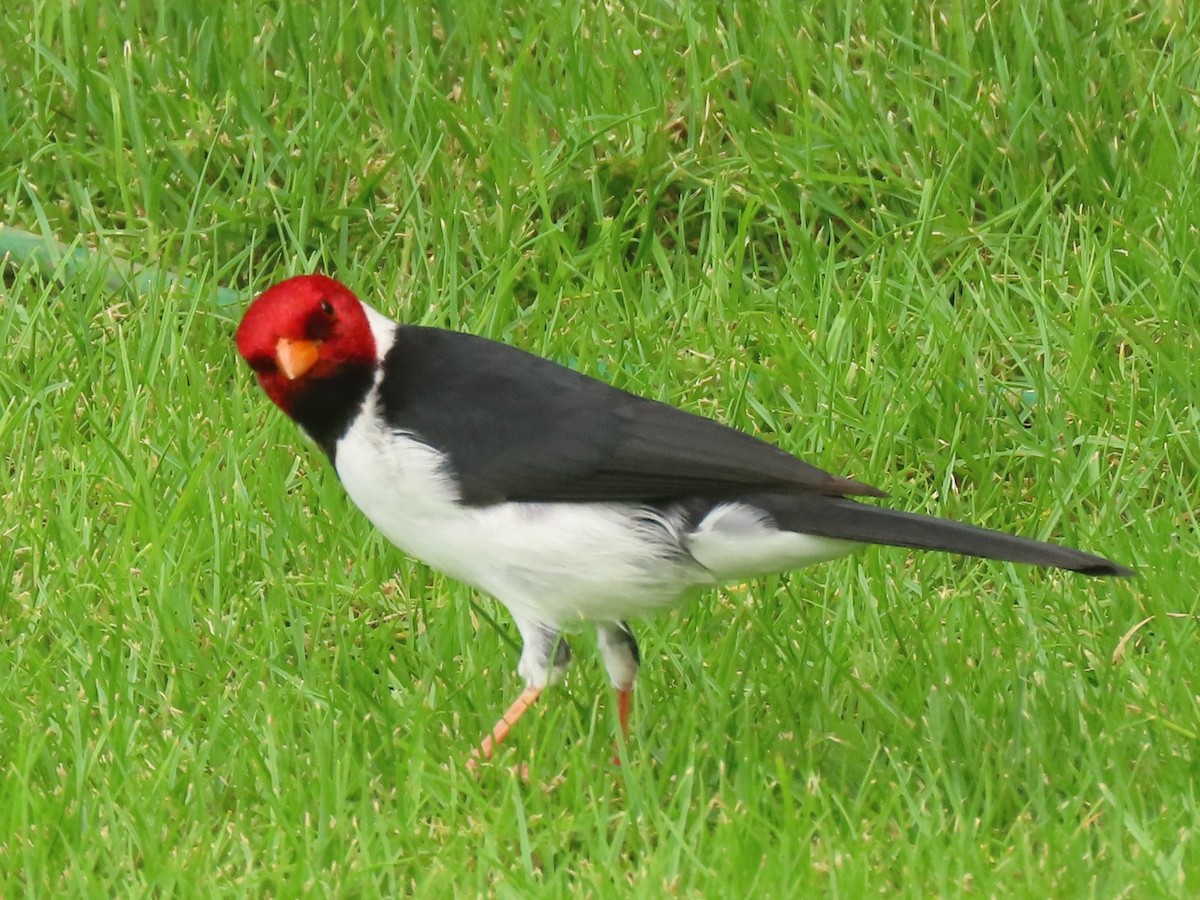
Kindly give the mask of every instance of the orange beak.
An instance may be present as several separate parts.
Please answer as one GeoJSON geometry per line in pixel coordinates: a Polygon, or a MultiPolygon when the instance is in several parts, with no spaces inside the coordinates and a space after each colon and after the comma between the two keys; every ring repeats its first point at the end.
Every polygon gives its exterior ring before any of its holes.
{"type": "Polygon", "coordinates": [[[275,352],[277,364],[284,375],[290,380],[295,380],[307,372],[319,359],[320,342],[307,340],[289,340],[282,337],[277,343],[275,352]]]}

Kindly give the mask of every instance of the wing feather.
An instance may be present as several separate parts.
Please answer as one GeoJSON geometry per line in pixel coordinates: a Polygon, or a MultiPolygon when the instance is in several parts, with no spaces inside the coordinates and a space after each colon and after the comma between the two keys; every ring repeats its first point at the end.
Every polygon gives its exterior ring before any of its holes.
{"type": "Polygon", "coordinates": [[[385,359],[380,391],[383,417],[394,430],[415,434],[447,455],[465,504],[487,504],[506,501],[652,501],[696,495],[722,497],[752,491],[801,494],[883,496],[881,491],[857,481],[832,475],[756,438],[706,418],[636,396],[522,350],[471,335],[417,326],[401,326],[385,359]]]}

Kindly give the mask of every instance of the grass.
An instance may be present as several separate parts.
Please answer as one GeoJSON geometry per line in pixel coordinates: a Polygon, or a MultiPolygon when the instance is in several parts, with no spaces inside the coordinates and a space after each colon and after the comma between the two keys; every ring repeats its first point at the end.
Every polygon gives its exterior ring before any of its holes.
{"type": "Polygon", "coordinates": [[[25,3],[0,23],[0,211],[4,223],[94,248],[92,263],[61,279],[10,266],[0,291],[0,534],[0,895],[398,894],[859,895],[1191,896],[1198,890],[1198,472],[1200,24],[1188,4],[1036,3],[894,8],[896,4],[607,4],[446,5],[101,3],[25,3]],[[240,309],[216,303],[218,284],[249,298],[277,278],[318,268],[338,276],[397,318],[484,333],[767,437],[819,464],[888,488],[895,504],[1084,547],[1139,568],[1137,580],[1114,582],[893,549],[712,593],[639,627],[645,660],[626,766],[608,765],[616,714],[599,666],[582,641],[570,679],[520,728],[500,764],[469,774],[463,756],[516,691],[514,632],[500,608],[389,548],[345,499],[330,468],[254,387],[231,344],[240,309]],[[163,266],[195,281],[113,292],[106,285],[109,258],[163,266]],[[528,784],[506,773],[517,760],[532,767],[528,784]]]}

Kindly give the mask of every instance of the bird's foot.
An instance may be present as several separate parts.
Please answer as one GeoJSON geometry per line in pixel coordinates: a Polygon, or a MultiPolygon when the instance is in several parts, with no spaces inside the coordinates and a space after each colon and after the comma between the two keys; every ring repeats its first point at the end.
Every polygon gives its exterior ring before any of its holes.
{"type": "Polygon", "coordinates": [[[528,709],[535,703],[542,692],[542,688],[526,687],[522,693],[497,721],[488,735],[484,738],[479,747],[475,749],[467,763],[468,769],[475,770],[481,760],[490,760],[501,742],[507,737],[511,730],[528,709]]]}
{"type": "Polygon", "coordinates": [[[632,687],[625,689],[616,689],[617,696],[618,716],[620,728],[620,736],[616,744],[616,751],[612,758],[612,763],[619,767],[622,763],[622,758],[628,742],[629,732],[629,723],[632,705],[632,687]]]}

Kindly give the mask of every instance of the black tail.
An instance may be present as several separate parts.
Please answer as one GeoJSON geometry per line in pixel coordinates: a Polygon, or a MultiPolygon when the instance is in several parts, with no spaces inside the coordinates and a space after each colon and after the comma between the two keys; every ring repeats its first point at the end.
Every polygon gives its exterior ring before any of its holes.
{"type": "Polygon", "coordinates": [[[1092,576],[1133,576],[1135,571],[1101,557],[1058,545],[1023,538],[959,522],[879,507],[840,497],[774,495],[757,495],[752,502],[768,511],[780,527],[791,531],[859,542],[928,550],[938,550],[978,557],[1066,569],[1092,576]]]}

